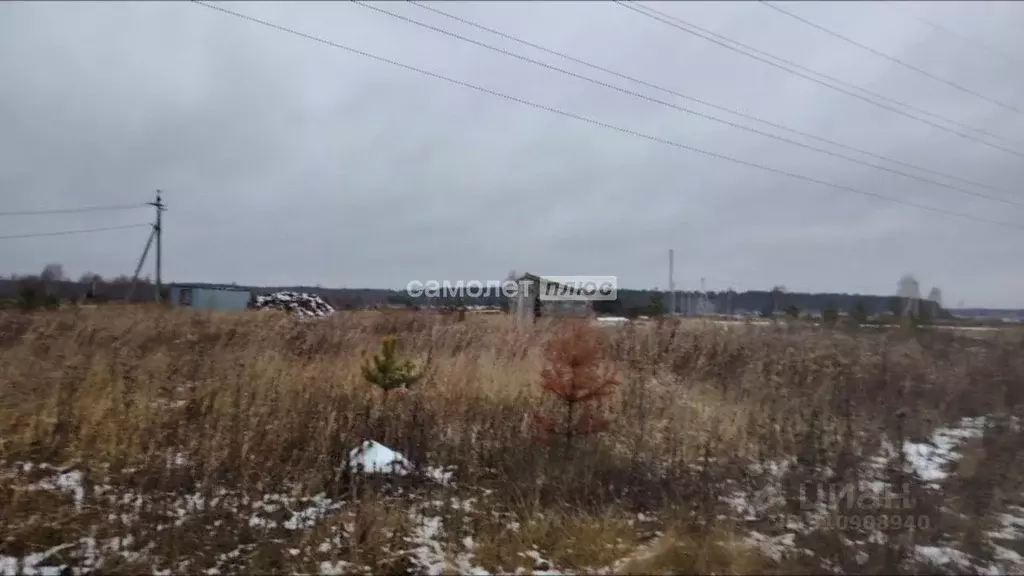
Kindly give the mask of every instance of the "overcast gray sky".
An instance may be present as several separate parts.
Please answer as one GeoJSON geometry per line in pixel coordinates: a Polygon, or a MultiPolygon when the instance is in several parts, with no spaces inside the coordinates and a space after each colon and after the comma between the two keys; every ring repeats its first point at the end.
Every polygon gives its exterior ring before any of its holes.
{"type": "MultiPolygon", "coordinates": [[[[865,197],[681,150],[496,98],[184,2],[3,3],[0,13],[0,212],[146,202],[158,187],[166,191],[164,277],[170,280],[399,288],[411,280],[502,279],[510,269],[540,273],[618,275],[621,287],[666,287],[668,248],[675,248],[677,286],[756,289],[782,284],[794,290],[894,293],[900,275],[914,272],[925,290],[940,285],[947,304],[1024,307],[1024,230],[993,226],[865,197]]],[[[871,152],[1001,188],[1004,192],[947,182],[1024,203],[1024,159],[875,107],[702,40],[608,2],[444,2],[434,7],[661,86],[871,152]]],[[[1024,207],[992,202],[764,138],[594,85],[458,41],[349,3],[229,3],[226,8],[505,93],[680,143],[859,189],[985,218],[1024,225],[1024,207]]],[[[1017,63],[913,20],[918,15],[1019,56],[1024,55],[1024,2],[859,3],[798,2],[779,6],[992,98],[1024,110],[1024,77],[1017,63]]],[[[752,2],[651,3],[652,6],[743,43],[1018,143],[1004,145],[1024,152],[1024,116],[936,82],[752,2]]],[[[32,273],[59,261],[72,276],[90,270],[106,275],[131,274],[149,231],[137,229],[71,236],[0,240],[0,273],[32,273]]],[[[744,124],[753,123],[573,64],[402,3],[377,6],[664,100],[744,124]]],[[[63,215],[0,217],[0,236],[142,223],[151,219],[151,209],[63,215]]]]}

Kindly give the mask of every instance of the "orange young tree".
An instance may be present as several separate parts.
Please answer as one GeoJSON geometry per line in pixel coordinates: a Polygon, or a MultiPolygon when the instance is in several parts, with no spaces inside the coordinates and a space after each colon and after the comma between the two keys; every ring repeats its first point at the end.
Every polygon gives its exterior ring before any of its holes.
{"type": "Polygon", "coordinates": [[[609,422],[598,413],[597,406],[601,399],[613,394],[619,383],[613,376],[608,366],[603,363],[604,351],[603,335],[598,329],[582,323],[574,323],[564,327],[546,346],[545,354],[548,364],[541,372],[541,384],[544,390],[554,396],[560,403],[561,413],[554,417],[540,415],[536,418],[545,435],[564,438],[566,453],[571,452],[576,437],[598,433],[607,428],[609,422]]]}

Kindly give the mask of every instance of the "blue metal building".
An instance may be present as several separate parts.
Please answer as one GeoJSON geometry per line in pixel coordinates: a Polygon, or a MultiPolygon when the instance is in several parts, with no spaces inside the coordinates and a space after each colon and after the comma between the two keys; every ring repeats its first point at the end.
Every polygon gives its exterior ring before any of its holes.
{"type": "Polygon", "coordinates": [[[253,297],[251,290],[235,286],[196,286],[175,284],[168,287],[168,295],[170,304],[175,307],[187,307],[196,309],[226,311],[244,310],[248,308],[253,297]]]}

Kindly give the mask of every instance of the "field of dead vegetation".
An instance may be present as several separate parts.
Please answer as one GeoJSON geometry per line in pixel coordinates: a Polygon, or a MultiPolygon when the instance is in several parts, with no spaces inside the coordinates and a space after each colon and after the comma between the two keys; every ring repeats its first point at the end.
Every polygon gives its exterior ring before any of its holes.
{"type": "Polygon", "coordinates": [[[143,307],[0,313],[0,574],[345,573],[603,574],[752,573],[1020,573],[1024,568],[1024,434],[1017,422],[1024,408],[1024,333],[1007,331],[968,335],[932,330],[864,330],[795,326],[730,326],[674,321],[606,328],[549,319],[519,330],[499,318],[343,313],[321,320],[298,320],[277,312],[211,314],[143,307]],[[373,363],[386,336],[394,336],[394,362],[373,363]]]}

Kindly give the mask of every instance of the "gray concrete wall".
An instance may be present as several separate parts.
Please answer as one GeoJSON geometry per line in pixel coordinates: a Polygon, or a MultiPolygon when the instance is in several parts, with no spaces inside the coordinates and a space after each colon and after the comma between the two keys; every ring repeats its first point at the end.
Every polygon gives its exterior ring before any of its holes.
{"type": "MultiPolygon", "coordinates": [[[[592,302],[586,301],[565,301],[541,300],[541,317],[587,317],[593,314],[592,302]]],[[[509,304],[510,313],[518,323],[530,323],[534,321],[534,309],[535,299],[540,293],[540,283],[535,281],[525,290],[520,290],[517,295],[509,304]]]]}
{"type": "Polygon", "coordinates": [[[198,309],[228,311],[245,310],[248,306],[252,293],[246,290],[222,290],[206,288],[183,286],[172,286],[169,290],[169,300],[173,306],[182,306],[182,291],[190,290],[190,302],[184,306],[198,309]]]}

